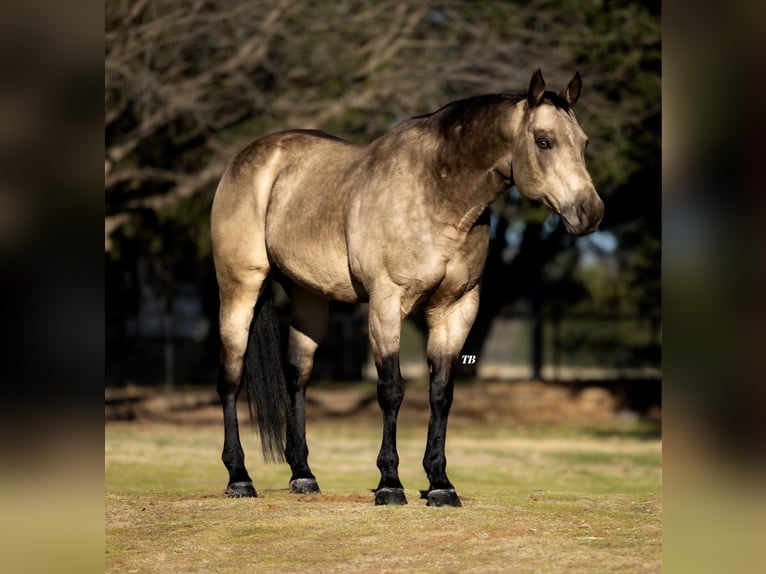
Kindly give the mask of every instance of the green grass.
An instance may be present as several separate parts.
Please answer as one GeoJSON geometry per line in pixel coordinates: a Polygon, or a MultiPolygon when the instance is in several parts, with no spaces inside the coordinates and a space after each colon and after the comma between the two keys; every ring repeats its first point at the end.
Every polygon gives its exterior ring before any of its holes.
{"type": "Polygon", "coordinates": [[[284,465],[262,465],[255,438],[243,429],[248,464],[260,496],[256,499],[228,499],[222,495],[227,476],[219,458],[223,431],[215,426],[112,424],[106,426],[106,572],[614,572],[661,571],[660,440],[642,435],[638,424],[595,428],[456,425],[450,428],[447,451],[450,475],[463,499],[463,508],[428,508],[417,491],[428,486],[420,464],[426,431],[419,425],[404,425],[399,432],[400,474],[410,503],[405,507],[374,507],[371,489],[377,482],[376,458],[381,428],[374,420],[350,420],[309,422],[310,461],[324,493],[318,496],[293,496],[286,489],[290,470],[284,465]]]}

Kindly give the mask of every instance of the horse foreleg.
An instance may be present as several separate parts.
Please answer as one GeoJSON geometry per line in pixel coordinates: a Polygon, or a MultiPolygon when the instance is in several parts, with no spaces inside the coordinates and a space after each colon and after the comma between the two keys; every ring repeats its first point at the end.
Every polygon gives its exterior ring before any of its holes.
{"type": "Polygon", "coordinates": [[[328,317],[328,301],[301,290],[296,287],[292,290],[291,299],[292,322],[289,336],[288,355],[287,382],[291,405],[287,425],[286,459],[291,468],[290,490],[294,493],[308,494],[321,492],[308,463],[308,451],[305,426],[305,397],[306,387],[312,370],[314,353],[326,333],[328,317]]]}
{"type": "Polygon", "coordinates": [[[375,505],[400,505],[408,503],[398,475],[399,459],[396,442],[397,418],[404,394],[404,386],[400,371],[399,350],[402,317],[399,297],[371,299],[369,313],[370,340],[378,374],[377,394],[378,402],[383,414],[383,436],[377,462],[381,475],[380,481],[375,493],[375,505]]]}
{"type": "Polygon", "coordinates": [[[454,372],[457,356],[465,341],[478,309],[478,289],[473,289],[457,301],[443,307],[439,306],[428,309],[426,315],[429,327],[427,351],[430,373],[429,401],[430,411],[426,449],[423,464],[429,483],[426,503],[430,506],[461,506],[460,500],[446,473],[446,464],[445,447],[448,418],[453,399],[454,379],[454,372]]]}

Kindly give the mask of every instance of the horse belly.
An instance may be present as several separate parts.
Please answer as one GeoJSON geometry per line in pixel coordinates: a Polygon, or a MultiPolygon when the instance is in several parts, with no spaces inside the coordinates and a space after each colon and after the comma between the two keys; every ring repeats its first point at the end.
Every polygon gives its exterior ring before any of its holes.
{"type": "Polygon", "coordinates": [[[270,213],[266,224],[267,250],[270,259],[280,272],[296,283],[329,299],[346,302],[356,302],[365,298],[353,281],[349,268],[345,238],[340,231],[340,226],[333,223],[332,213],[317,214],[300,213],[290,210],[279,216],[270,213]]]}
{"type": "Polygon", "coordinates": [[[282,273],[301,286],[318,293],[331,300],[347,302],[357,302],[362,298],[355,287],[348,269],[348,262],[344,253],[331,252],[327,244],[321,245],[299,244],[293,243],[288,246],[271,249],[270,254],[272,259],[282,273]]]}

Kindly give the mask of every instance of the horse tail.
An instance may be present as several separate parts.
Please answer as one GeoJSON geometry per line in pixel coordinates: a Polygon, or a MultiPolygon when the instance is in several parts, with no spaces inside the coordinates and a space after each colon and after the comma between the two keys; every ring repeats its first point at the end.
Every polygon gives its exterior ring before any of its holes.
{"type": "Polygon", "coordinates": [[[280,347],[280,335],[279,326],[274,309],[271,285],[267,283],[256,304],[244,360],[243,382],[247,390],[250,417],[254,426],[257,420],[264,460],[268,462],[285,462],[286,430],[289,402],[280,347]]]}

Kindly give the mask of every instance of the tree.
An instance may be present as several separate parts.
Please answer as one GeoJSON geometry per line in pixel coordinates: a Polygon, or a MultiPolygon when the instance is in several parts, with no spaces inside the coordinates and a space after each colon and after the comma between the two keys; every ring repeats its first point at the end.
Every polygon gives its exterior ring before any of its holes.
{"type": "MultiPolygon", "coordinates": [[[[448,1],[432,4],[409,0],[339,0],[308,3],[274,0],[235,3],[194,0],[116,0],[106,4],[105,105],[105,240],[108,261],[130,267],[129,257],[148,252],[172,279],[179,249],[191,257],[181,238],[193,243],[197,259],[209,263],[207,216],[210,199],[227,162],[246,142],[266,132],[292,127],[322,128],[358,142],[368,142],[401,119],[434,110],[449,101],[475,94],[525,89],[531,73],[540,65],[550,86],[563,86],[578,68],[584,79],[584,94],[577,106],[578,118],[591,139],[588,161],[595,183],[607,202],[605,225],[619,235],[625,255],[624,264],[635,280],[637,298],[645,297],[645,307],[656,309],[657,291],[644,286],[658,282],[659,192],[652,175],[659,156],[659,26],[657,6],[631,1],[550,2],[538,0],[517,3],[448,1]],[[642,201],[635,200],[637,186],[645,186],[642,201]]],[[[503,252],[503,235],[496,236],[487,273],[509,282],[518,277],[497,254],[503,252]]],[[[496,302],[487,293],[478,324],[485,329],[494,311],[509,302],[505,290],[496,302]]],[[[572,245],[557,232],[543,249],[553,254],[572,245]]],[[[502,200],[493,208],[502,226],[510,217],[502,200]]],[[[525,209],[521,216],[529,224],[540,215],[537,209],[525,209]]],[[[523,261],[528,250],[540,248],[530,238],[519,253],[523,261]]]]}
{"type": "MultiPolygon", "coordinates": [[[[421,2],[386,0],[372,3],[347,0],[309,4],[279,0],[238,3],[189,2],[182,0],[122,0],[106,4],[105,113],[106,140],[105,181],[108,231],[137,209],[155,210],[213,187],[232,154],[248,140],[267,131],[288,127],[317,127],[336,131],[363,142],[385,131],[395,120],[435,109],[450,100],[477,93],[524,89],[532,70],[543,64],[547,76],[564,83],[571,75],[582,30],[571,29],[561,20],[540,18],[544,1],[518,6],[492,2],[446,2],[435,8],[421,2]]],[[[587,83],[598,85],[609,70],[583,69],[587,83]]],[[[592,89],[584,111],[601,109],[598,92],[592,89]]]]}

